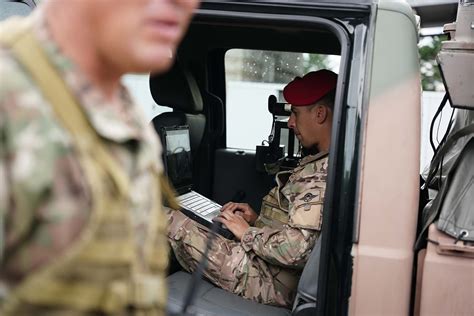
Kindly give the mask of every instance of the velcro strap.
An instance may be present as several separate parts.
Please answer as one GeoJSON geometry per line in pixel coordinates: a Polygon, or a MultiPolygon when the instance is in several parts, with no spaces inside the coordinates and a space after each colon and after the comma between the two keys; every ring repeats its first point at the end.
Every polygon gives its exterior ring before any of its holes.
{"type": "Polygon", "coordinates": [[[97,241],[96,241],[87,245],[78,256],[78,261],[84,261],[96,263],[101,264],[131,264],[133,260],[134,256],[134,248],[131,244],[130,238],[129,238],[125,240],[97,241]]]}
{"type": "Polygon", "coordinates": [[[269,204],[278,205],[278,201],[276,197],[275,198],[275,194],[279,194],[277,192],[277,188],[273,188],[263,199],[263,202],[267,202],[269,204]]]}
{"type": "Polygon", "coordinates": [[[56,280],[50,280],[44,283],[41,279],[38,285],[33,287],[31,282],[28,288],[17,290],[15,293],[20,305],[24,303],[35,306],[53,306],[69,308],[73,310],[84,311],[103,311],[107,313],[116,313],[125,308],[128,303],[127,299],[129,292],[129,287],[126,283],[117,281],[113,282],[108,286],[83,282],[76,282],[56,280]],[[32,288],[41,289],[40,291],[31,291],[32,288]]]}
{"type": "Polygon", "coordinates": [[[142,274],[134,277],[132,283],[118,280],[111,282],[107,285],[97,284],[83,281],[79,282],[75,282],[58,280],[52,280],[46,283],[42,282],[35,287],[42,291],[16,291],[17,304],[27,304],[35,306],[55,306],[69,308],[73,310],[84,311],[102,311],[108,314],[116,314],[130,306],[137,310],[148,310],[152,309],[163,310],[166,304],[166,293],[164,281],[164,276],[142,274]]]}
{"type": "Polygon", "coordinates": [[[288,223],[288,214],[280,210],[275,208],[276,207],[272,205],[265,202],[263,202],[262,208],[260,216],[263,216],[269,219],[271,219],[279,221],[285,224],[288,223]]]}

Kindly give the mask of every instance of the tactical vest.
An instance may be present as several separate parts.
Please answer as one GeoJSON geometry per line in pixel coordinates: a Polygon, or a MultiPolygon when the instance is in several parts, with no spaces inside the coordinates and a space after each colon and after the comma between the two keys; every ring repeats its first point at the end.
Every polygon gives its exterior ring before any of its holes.
{"type": "Polygon", "coordinates": [[[293,171],[283,171],[278,173],[275,178],[277,185],[263,199],[260,214],[255,224],[255,226],[260,228],[266,226],[279,229],[286,225],[296,227],[320,230],[322,221],[322,207],[324,199],[325,181],[327,159],[327,152],[322,152],[316,155],[305,157],[293,171]],[[289,198],[292,193],[298,193],[298,190],[295,191],[295,182],[291,187],[287,187],[288,181],[300,182],[305,186],[310,185],[299,193],[306,191],[312,191],[292,202],[292,210],[290,213],[290,203],[289,198]],[[311,172],[305,171],[307,167],[311,172]],[[321,178],[322,173],[325,179],[321,178]],[[291,180],[290,177],[296,177],[291,180]]]}
{"type": "Polygon", "coordinates": [[[153,201],[147,224],[145,242],[138,247],[129,209],[128,193],[129,183],[128,178],[121,166],[111,157],[102,141],[91,126],[80,106],[53,67],[49,65],[47,58],[32,34],[31,27],[26,20],[18,18],[2,25],[0,41],[10,49],[14,56],[27,70],[42,92],[49,101],[59,120],[70,133],[78,152],[77,156],[82,167],[92,195],[92,211],[88,223],[74,243],[62,254],[24,279],[20,284],[12,289],[0,306],[0,315],[46,314],[50,311],[55,311],[54,315],[71,315],[95,313],[119,315],[164,315],[166,300],[165,270],[167,265],[168,246],[165,231],[167,222],[161,207],[160,179],[157,170],[150,170],[154,177],[156,183],[150,191],[153,201]]]}
{"type": "Polygon", "coordinates": [[[277,186],[275,187],[263,198],[262,203],[260,214],[256,222],[255,221],[255,226],[261,228],[265,226],[276,228],[281,228],[288,223],[289,217],[288,215],[289,201],[282,197],[280,193],[280,189],[285,185],[288,179],[292,172],[290,171],[281,171],[276,176],[277,186]]]}

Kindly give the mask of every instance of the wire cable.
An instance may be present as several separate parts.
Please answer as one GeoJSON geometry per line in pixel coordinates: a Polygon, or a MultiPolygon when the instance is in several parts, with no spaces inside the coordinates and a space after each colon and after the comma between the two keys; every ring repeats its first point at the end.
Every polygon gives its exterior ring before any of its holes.
{"type": "Polygon", "coordinates": [[[430,142],[433,152],[436,152],[436,147],[433,140],[433,131],[435,122],[437,118],[442,111],[448,99],[448,93],[446,92],[441,103],[438,108],[432,120],[430,127],[430,142]]]}

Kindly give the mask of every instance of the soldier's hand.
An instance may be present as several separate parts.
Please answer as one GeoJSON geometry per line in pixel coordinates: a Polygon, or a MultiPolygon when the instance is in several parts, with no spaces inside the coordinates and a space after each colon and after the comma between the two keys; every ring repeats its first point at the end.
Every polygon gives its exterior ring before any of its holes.
{"type": "Polygon", "coordinates": [[[224,211],[213,220],[220,222],[226,226],[234,235],[236,239],[240,241],[243,235],[247,230],[250,226],[245,219],[241,216],[234,213],[230,211],[224,211]]]}
{"type": "Polygon", "coordinates": [[[222,207],[221,212],[231,212],[244,218],[250,225],[254,225],[255,222],[258,216],[255,211],[251,208],[249,204],[245,203],[228,202],[222,207]]]}

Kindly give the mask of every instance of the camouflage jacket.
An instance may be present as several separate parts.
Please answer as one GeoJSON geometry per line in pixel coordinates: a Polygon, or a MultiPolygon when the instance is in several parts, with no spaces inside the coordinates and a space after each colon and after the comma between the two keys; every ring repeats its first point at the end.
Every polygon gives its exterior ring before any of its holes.
{"type": "Polygon", "coordinates": [[[277,186],[264,198],[261,211],[254,227],[250,227],[243,236],[241,243],[246,252],[253,251],[261,258],[272,264],[286,268],[301,269],[307,261],[307,257],[312,249],[321,229],[322,219],[322,209],[324,201],[328,163],[327,153],[321,153],[317,155],[305,157],[295,169],[290,172],[286,171],[278,173],[276,177],[277,186]]]}
{"type": "MultiPolygon", "coordinates": [[[[91,193],[78,160],[71,136],[58,120],[50,105],[22,67],[18,64],[6,48],[0,47],[0,215],[3,219],[4,233],[0,238],[4,243],[0,248],[0,283],[11,287],[17,284],[28,274],[50,263],[73,243],[87,224],[91,211],[91,193]]],[[[146,233],[145,224],[151,208],[150,190],[158,190],[149,171],[151,167],[161,171],[160,153],[162,148],[140,108],[133,103],[126,89],[122,86],[118,102],[108,102],[102,92],[93,85],[71,60],[64,56],[49,34],[43,11],[39,8],[30,18],[34,20],[35,34],[52,65],[56,68],[81,104],[88,119],[100,137],[106,140],[107,147],[129,177],[130,187],[128,207],[137,238],[136,243],[138,248],[146,233]]]]}

